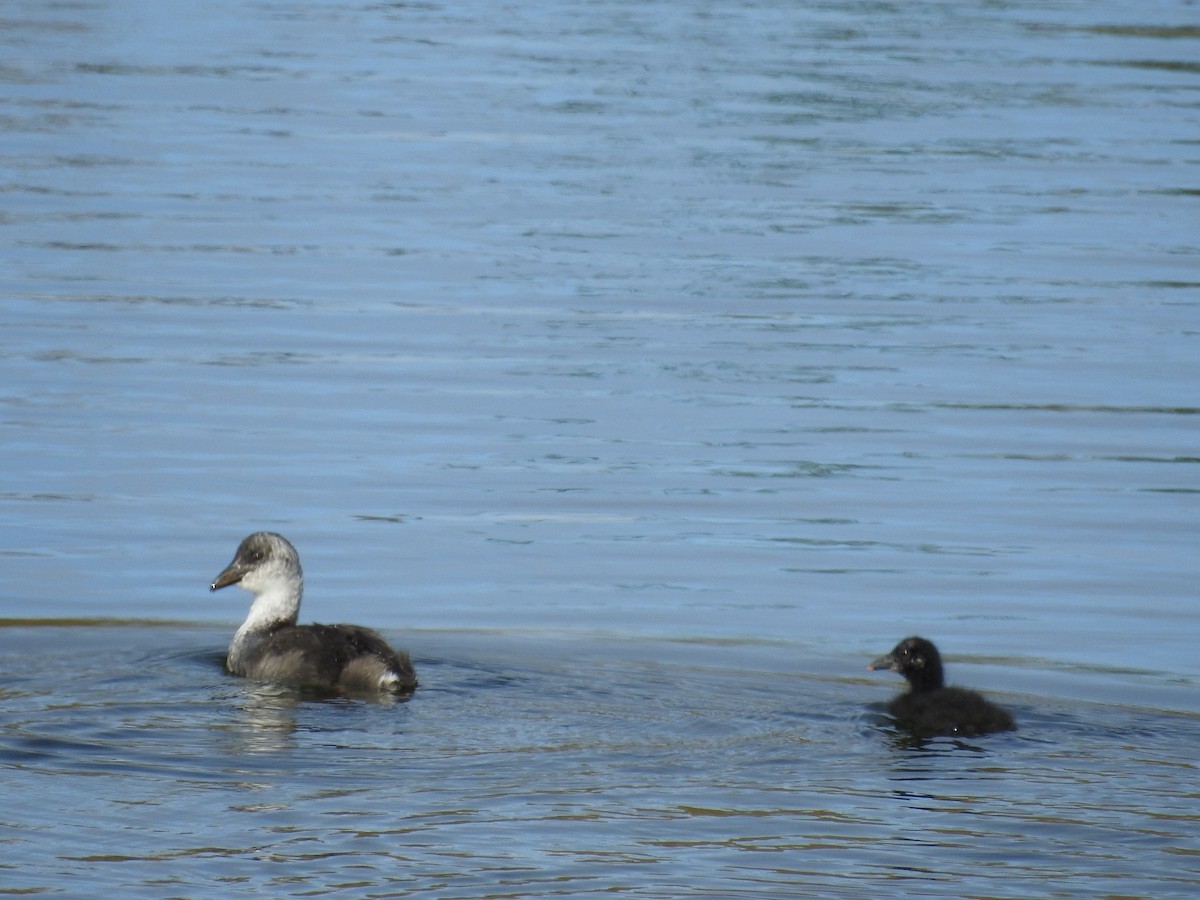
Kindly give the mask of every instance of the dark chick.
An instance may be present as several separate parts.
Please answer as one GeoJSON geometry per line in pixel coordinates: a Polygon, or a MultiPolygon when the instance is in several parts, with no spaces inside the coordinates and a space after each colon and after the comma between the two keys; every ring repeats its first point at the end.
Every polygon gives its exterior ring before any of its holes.
{"type": "Polygon", "coordinates": [[[939,652],[932,642],[920,637],[909,637],[900,642],[890,653],[877,659],[867,667],[871,670],[885,669],[901,674],[909,683],[909,690],[895,697],[887,706],[898,725],[918,737],[951,736],[974,736],[1015,729],[1016,725],[1010,713],[972,690],[944,685],[943,666],[939,652]]]}

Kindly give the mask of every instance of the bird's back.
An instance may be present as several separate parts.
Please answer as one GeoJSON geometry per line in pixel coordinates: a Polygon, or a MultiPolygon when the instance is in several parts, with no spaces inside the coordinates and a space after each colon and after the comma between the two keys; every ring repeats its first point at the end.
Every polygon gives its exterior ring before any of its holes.
{"type": "Polygon", "coordinates": [[[957,687],[943,687],[934,690],[903,693],[891,701],[888,708],[899,724],[918,736],[927,737],[940,736],[977,736],[993,732],[1012,730],[1016,727],[1012,716],[1008,711],[991,702],[975,691],[957,687]]]}
{"type": "Polygon", "coordinates": [[[280,681],[350,693],[386,691],[405,693],[412,691],[418,684],[409,654],[396,651],[374,630],[359,626],[310,624],[284,626],[267,635],[245,654],[239,674],[262,680],[280,681]]]}

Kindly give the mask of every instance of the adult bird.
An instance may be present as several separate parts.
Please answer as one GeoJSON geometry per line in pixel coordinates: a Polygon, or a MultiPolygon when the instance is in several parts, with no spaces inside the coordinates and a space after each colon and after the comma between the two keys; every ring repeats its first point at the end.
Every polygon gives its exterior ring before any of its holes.
{"type": "Polygon", "coordinates": [[[280,534],[262,531],[251,534],[241,542],[232,561],[210,584],[213,591],[235,584],[255,595],[247,617],[235,634],[229,646],[226,666],[231,673],[261,680],[285,682],[342,693],[411,693],[418,684],[409,653],[392,649],[376,631],[356,625],[297,624],[303,589],[303,576],[298,555],[292,544],[280,534]]]}

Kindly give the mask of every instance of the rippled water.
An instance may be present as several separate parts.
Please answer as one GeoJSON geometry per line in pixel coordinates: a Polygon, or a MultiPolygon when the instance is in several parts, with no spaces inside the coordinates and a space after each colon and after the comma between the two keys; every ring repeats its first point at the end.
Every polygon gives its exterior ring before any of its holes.
{"type": "Polygon", "coordinates": [[[1194,754],[1200,723],[1196,714],[1041,696],[1006,696],[1023,724],[1019,732],[966,742],[943,739],[916,745],[886,727],[878,703],[894,686],[867,683],[860,660],[810,650],[799,665],[791,649],[774,643],[621,641],[430,633],[413,636],[424,685],[407,704],[306,700],[285,689],[225,677],[213,652],[225,635],[207,628],[6,628],[5,647],[19,644],[40,667],[8,681],[1,761],[6,769],[6,886],[18,890],[67,884],[97,892],[181,896],[227,890],[275,895],[429,893],[439,896],[543,896],[628,891],[647,896],[920,893],[945,896],[1021,896],[1050,894],[1164,896],[1194,890],[1196,804],[1194,754]]]}
{"type": "Polygon", "coordinates": [[[0,890],[150,896],[430,893],[436,896],[844,894],[1192,896],[1196,891],[1197,477],[1197,28],[1188,3],[757,4],[572,2],[515,5],[215,3],[194,7],[127,2],[8,4],[0,15],[0,773],[9,803],[0,820],[0,890]],[[306,619],[369,623],[414,652],[424,686],[408,704],[325,701],[226,677],[219,660],[247,598],[205,589],[245,533],[264,526],[289,535],[306,565],[306,619]],[[1012,706],[1022,729],[969,744],[905,742],[879,716],[895,680],[863,665],[913,631],[939,641],[955,676],[1012,706]]]}

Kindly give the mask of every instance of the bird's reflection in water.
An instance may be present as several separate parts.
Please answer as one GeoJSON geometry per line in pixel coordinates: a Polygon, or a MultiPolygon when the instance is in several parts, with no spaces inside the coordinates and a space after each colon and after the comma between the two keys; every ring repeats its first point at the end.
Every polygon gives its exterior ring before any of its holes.
{"type": "Polygon", "coordinates": [[[268,682],[248,682],[234,700],[232,706],[236,713],[228,724],[229,732],[234,738],[234,751],[241,753],[270,753],[294,747],[297,724],[296,712],[298,704],[304,699],[300,692],[292,686],[268,682]]]}

